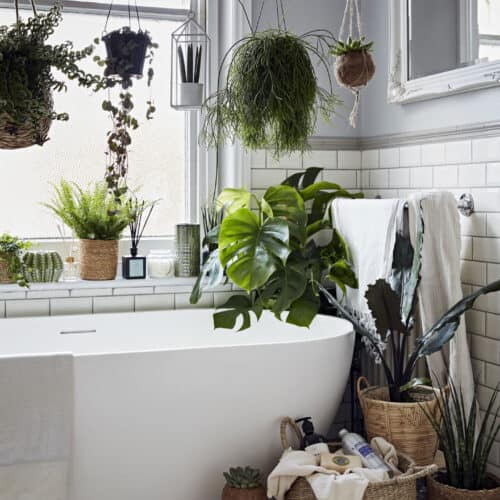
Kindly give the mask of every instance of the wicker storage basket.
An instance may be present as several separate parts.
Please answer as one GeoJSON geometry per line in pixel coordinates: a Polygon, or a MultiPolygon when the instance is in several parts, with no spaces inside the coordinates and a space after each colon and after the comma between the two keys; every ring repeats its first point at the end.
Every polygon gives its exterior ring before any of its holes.
{"type": "Polygon", "coordinates": [[[0,258],[0,284],[9,284],[13,282],[13,281],[10,276],[8,269],[8,265],[7,261],[0,258]]]}
{"type": "Polygon", "coordinates": [[[118,259],[118,240],[80,240],[80,277],[84,280],[111,280],[115,279],[116,275],[118,259]]]}
{"type": "MultiPolygon", "coordinates": [[[[490,474],[488,477],[490,478],[493,488],[473,491],[455,488],[445,484],[437,480],[434,474],[428,476],[427,481],[427,500],[496,500],[500,499],[500,480],[496,477],[490,474]],[[497,487],[493,487],[496,483],[497,487]]],[[[445,474],[445,472],[440,470],[438,474],[445,474]]]]}
{"type": "Polygon", "coordinates": [[[439,411],[439,406],[436,398],[439,392],[431,387],[426,393],[416,392],[412,394],[416,402],[412,403],[394,403],[389,401],[389,391],[387,387],[369,386],[366,377],[360,377],[357,382],[357,391],[364,418],[366,431],[369,439],[379,436],[384,438],[395,446],[397,450],[411,457],[419,467],[433,463],[438,445],[438,436],[425,414],[420,405],[424,405],[429,413],[436,416],[439,411]],[[363,390],[362,384],[367,385],[363,390]]]}
{"type": "MultiPolygon", "coordinates": [[[[429,475],[438,468],[434,465],[430,465],[423,467],[417,467],[412,459],[398,451],[399,466],[403,472],[402,475],[389,480],[377,482],[370,482],[363,496],[363,500],[417,500],[417,487],[416,480],[429,475]]],[[[306,479],[300,477],[294,483],[285,496],[285,500],[317,500],[312,489],[306,479]]],[[[300,439],[301,434],[300,430],[294,421],[287,416],[281,423],[281,441],[284,450],[290,447],[286,435],[287,426],[290,426],[300,439]]],[[[330,443],[329,446],[332,452],[337,450],[341,445],[338,443],[330,443]]]]}

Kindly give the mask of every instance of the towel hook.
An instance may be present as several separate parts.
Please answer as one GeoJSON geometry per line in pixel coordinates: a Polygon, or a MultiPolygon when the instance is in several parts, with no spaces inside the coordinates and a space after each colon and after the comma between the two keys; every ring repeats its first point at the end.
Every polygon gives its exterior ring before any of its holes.
{"type": "Polygon", "coordinates": [[[470,193],[463,193],[460,197],[457,206],[458,209],[461,214],[466,217],[470,217],[474,212],[474,199],[470,193]]]}

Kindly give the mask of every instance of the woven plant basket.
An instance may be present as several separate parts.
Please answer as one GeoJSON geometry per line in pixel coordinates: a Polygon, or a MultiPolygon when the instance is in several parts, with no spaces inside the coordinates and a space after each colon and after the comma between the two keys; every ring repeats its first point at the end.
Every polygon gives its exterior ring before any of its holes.
{"type": "Polygon", "coordinates": [[[394,403],[389,400],[389,387],[369,386],[368,380],[364,377],[360,377],[357,382],[357,392],[363,414],[366,431],[370,441],[373,437],[382,437],[394,445],[397,450],[411,457],[419,467],[433,463],[438,445],[438,436],[420,405],[424,405],[429,413],[438,417],[439,407],[437,399],[438,391],[430,387],[424,387],[429,391],[425,393],[413,391],[412,396],[416,403],[394,403]],[[362,384],[367,386],[362,390],[362,384]]]}
{"type": "MultiPolygon", "coordinates": [[[[20,126],[13,124],[8,115],[5,114],[0,117],[0,149],[18,149],[30,147],[34,145],[43,145],[48,139],[48,134],[52,123],[51,119],[47,118],[40,121],[36,130],[33,129],[33,125],[28,122],[20,126]]],[[[52,97],[49,96],[47,104],[51,110],[53,105],[52,97]]]]}
{"type": "MultiPolygon", "coordinates": [[[[436,465],[431,465],[424,467],[417,467],[412,459],[398,451],[399,466],[404,474],[389,480],[377,482],[370,482],[363,496],[363,500],[417,500],[417,479],[426,477],[437,469],[436,465]]],[[[307,480],[303,478],[299,478],[295,482],[285,496],[285,500],[317,500],[315,495],[307,480]]],[[[283,449],[288,449],[290,446],[287,441],[286,432],[287,427],[290,426],[299,438],[300,434],[300,430],[293,420],[288,417],[281,421],[281,438],[283,449]]],[[[341,447],[341,443],[329,443],[330,450],[333,452],[337,450],[341,447]]]]}
{"type": "Polygon", "coordinates": [[[8,262],[0,258],[0,284],[10,284],[14,282],[10,276],[10,275],[8,268],[8,262]]]}
{"type": "Polygon", "coordinates": [[[116,276],[118,257],[118,240],[80,240],[80,277],[84,280],[113,280],[116,276]]]}
{"type": "Polygon", "coordinates": [[[230,487],[226,484],[223,490],[221,500],[267,500],[266,490],[263,486],[252,488],[243,489],[230,487]]]}
{"type": "Polygon", "coordinates": [[[438,474],[432,474],[427,477],[427,500],[496,500],[500,499],[500,481],[497,477],[490,474],[488,478],[490,481],[491,489],[475,490],[477,491],[460,489],[447,485],[437,480],[436,477],[440,475],[443,476],[447,473],[443,470],[439,470],[438,474]]]}

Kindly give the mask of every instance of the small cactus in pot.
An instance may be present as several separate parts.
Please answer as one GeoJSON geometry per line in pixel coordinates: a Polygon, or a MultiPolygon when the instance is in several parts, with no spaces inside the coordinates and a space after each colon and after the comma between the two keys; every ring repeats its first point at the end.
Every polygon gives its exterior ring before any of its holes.
{"type": "Polygon", "coordinates": [[[26,281],[31,283],[44,282],[56,282],[60,280],[64,268],[62,259],[59,253],[52,251],[46,252],[26,252],[23,258],[23,273],[26,281]]]}
{"type": "Polygon", "coordinates": [[[261,474],[259,470],[248,466],[246,467],[238,467],[230,468],[228,472],[224,472],[224,476],[227,481],[222,493],[222,500],[266,500],[267,498],[266,492],[263,483],[261,474]]]}

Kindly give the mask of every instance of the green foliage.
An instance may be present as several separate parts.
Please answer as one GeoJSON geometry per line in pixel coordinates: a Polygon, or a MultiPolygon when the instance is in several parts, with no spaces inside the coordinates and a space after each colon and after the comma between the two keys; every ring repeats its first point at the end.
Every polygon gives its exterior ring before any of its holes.
{"type": "Polygon", "coordinates": [[[470,410],[466,409],[462,391],[450,381],[450,388],[449,392],[440,387],[443,398],[437,398],[442,421],[436,415],[429,412],[425,405],[420,406],[433,426],[439,436],[440,447],[443,452],[446,464],[446,477],[443,478],[447,484],[455,488],[470,490],[480,490],[486,488],[487,461],[494,442],[500,430],[499,416],[500,412],[500,406],[495,410],[495,405],[499,391],[500,384],[496,387],[491,396],[478,433],[475,432],[480,419],[475,393],[470,410]]]}
{"type": "Polygon", "coordinates": [[[22,273],[22,254],[31,247],[31,243],[21,240],[16,237],[6,233],[0,235],[0,260],[1,260],[7,263],[8,273],[13,282],[17,282],[21,286],[27,286],[27,283],[22,273]]]}
{"type": "Polygon", "coordinates": [[[208,146],[216,146],[228,141],[240,140],[245,148],[252,149],[274,148],[275,157],[295,151],[304,151],[308,146],[308,137],[314,132],[318,106],[325,119],[331,118],[339,101],[334,93],[330,78],[330,87],[328,91],[319,86],[315,68],[311,60],[311,55],[316,56],[330,77],[330,66],[327,55],[321,51],[321,43],[315,43],[309,39],[314,36],[324,42],[325,34],[312,32],[301,37],[284,30],[269,30],[262,32],[255,32],[245,37],[232,47],[232,59],[229,65],[225,86],[207,100],[204,106],[205,116],[201,138],[208,146]]]}
{"type": "Polygon", "coordinates": [[[20,21],[11,26],[0,26],[0,116],[5,115],[6,119],[5,129],[14,134],[20,126],[30,122],[33,129],[34,141],[38,144],[43,144],[47,139],[42,132],[41,122],[46,119],[59,120],[68,120],[67,113],[55,112],[52,107],[51,91],[59,92],[67,90],[64,79],[54,76],[53,70],[58,70],[64,77],[76,81],[80,86],[97,89],[102,82],[101,77],[84,72],[77,64],[91,54],[95,48],[91,45],[81,50],[74,50],[72,43],[68,41],[57,45],[48,44],[47,41],[62,20],[61,3],[57,2],[46,14],[32,17],[25,21],[20,21]]]}
{"type": "Polygon", "coordinates": [[[224,472],[224,477],[226,480],[228,485],[233,488],[244,489],[249,489],[256,488],[262,486],[262,479],[261,472],[257,469],[252,468],[248,466],[244,468],[242,467],[230,468],[228,472],[224,472]]]}
{"type": "Polygon", "coordinates": [[[23,259],[23,273],[27,282],[57,282],[61,277],[64,269],[63,262],[59,253],[53,251],[49,252],[25,252],[23,259]]]}
{"type": "Polygon", "coordinates": [[[371,52],[373,48],[374,41],[366,41],[366,37],[362,37],[358,39],[353,39],[350,37],[344,42],[338,40],[335,45],[331,49],[331,53],[335,56],[339,57],[340,56],[345,55],[351,52],[362,52],[360,51],[371,52]]]}
{"type": "Polygon", "coordinates": [[[86,190],[62,180],[59,186],[54,186],[55,195],[51,203],[43,205],[48,208],[81,239],[100,240],[119,240],[123,231],[129,224],[131,218],[123,199],[118,200],[110,194],[105,183],[97,183],[86,190]]]}
{"type": "Polygon", "coordinates": [[[226,189],[218,197],[218,206],[224,207],[225,215],[218,231],[218,248],[208,259],[193,290],[190,302],[197,303],[204,289],[216,286],[223,280],[224,272],[233,283],[247,292],[247,296],[233,296],[214,316],[215,328],[234,328],[239,316],[244,320],[241,329],[249,328],[252,313],[259,319],[263,309],[271,310],[279,320],[284,312],[288,312],[286,322],[308,327],[319,310],[320,300],[313,283],[326,278],[338,284],[343,291],[348,286],[355,288],[359,285],[351,266],[351,257],[345,241],[328,220],[317,221],[315,212],[311,210],[320,196],[325,214],[327,202],[337,196],[357,197],[361,194],[351,194],[343,190],[337,184],[314,182],[321,169],[313,168],[303,173],[302,177],[287,178],[282,185],[270,187],[261,199],[242,189],[226,189]],[[315,242],[313,236],[323,229],[329,229],[331,236],[328,242],[321,246],[315,242]]]}

